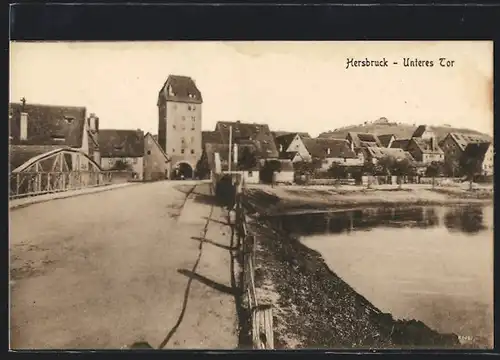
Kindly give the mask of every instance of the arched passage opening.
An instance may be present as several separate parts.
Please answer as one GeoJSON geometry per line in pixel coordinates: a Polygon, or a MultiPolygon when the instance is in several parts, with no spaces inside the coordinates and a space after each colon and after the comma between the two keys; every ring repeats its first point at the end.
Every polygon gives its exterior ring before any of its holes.
{"type": "Polygon", "coordinates": [[[193,172],[193,168],[189,163],[185,162],[180,162],[178,163],[177,163],[173,171],[172,172],[172,178],[177,180],[184,179],[192,179],[194,174],[193,172]]]}

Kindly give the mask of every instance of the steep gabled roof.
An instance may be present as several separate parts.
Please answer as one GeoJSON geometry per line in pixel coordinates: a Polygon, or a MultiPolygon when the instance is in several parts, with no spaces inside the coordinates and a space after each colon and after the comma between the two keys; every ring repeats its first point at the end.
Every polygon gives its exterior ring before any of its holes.
{"type": "Polygon", "coordinates": [[[201,93],[197,87],[195,82],[192,78],[187,76],[173,75],[169,75],[166,81],[162,87],[159,93],[158,106],[161,98],[165,99],[169,101],[178,101],[183,102],[196,103],[201,104],[203,101],[201,93]]]}
{"type": "Polygon", "coordinates": [[[310,134],[306,132],[298,132],[280,131],[273,131],[272,133],[275,138],[285,135],[292,134],[297,134],[302,137],[305,138],[303,137],[311,138],[310,134]]]}
{"type": "Polygon", "coordinates": [[[453,133],[449,133],[448,136],[449,136],[455,141],[462,151],[464,151],[467,145],[471,143],[491,143],[491,140],[484,136],[477,134],[471,134],[453,133]]]}
{"type": "Polygon", "coordinates": [[[483,142],[481,143],[475,142],[477,143],[469,143],[465,148],[463,154],[463,156],[465,156],[469,159],[477,161],[481,164],[483,160],[490,145],[491,144],[483,142]]]}
{"type": "Polygon", "coordinates": [[[203,148],[206,143],[222,143],[222,141],[220,133],[217,131],[202,131],[202,146],[203,148]]]}
{"type": "MultiPolygon", "coordinates": [[[[228,170],[229,148],[229,144],[211,143],[206,143],[204,147],[205,155],[206,153],[208,163],[211,170],[215,170],[215,153],[219,153],[219,158],[220,156],[222,170],[224,171],[228,170]]],[[[250,148],[253,151],[257,151],[253,144],[245,144],[243,145],[238,145],[238,151],[242,151],[246,147],[250,148]]],[[[241,164],[236,164],[232,163],[232,170],[241,170],[241,164]]],[[[256,167],[253,169],[244,169],[247,170],[257,170],[259,166],[257,161],[256,167]]]]}
{"type": "Polygon", "coordinates": [[[152,138],[154,144],[157,146],[161,153],[167,161],[169,161],[171,160],[162,148],[158,142],[158,138],[157,135],[153,135],[149,132],[144,135],[144,138],[148,137],[148,136],[152,138]]]}
{"type": "Polygon", "coordinates": [[[312,139],[308,138],[303,139],[304,144],[312,157],[321,159],[328,158],[357,158],[356,154],[352,151],[348,144],[347,140],[343,139],[325,138],[316,138],[312,139]]]}
{"type": "Polygon", "coordinates": [[[86,119],[86,107],[64,106],[33,104],[26,103],[24,106],[18,102],[9,104],[12,117],[10,120],[10,135],[12,139],[10,143],[14,145],[44,145],[65,146],[79,148],[82,146],[84,127],[86,119]],[[27,140],[20,140],[20,124],[21,112],[27,113],[27,140]]]}
{"type": "Polygon", "coordinates": [[[101,129],[99,132],[99,142],[101,157],[142,157],[144,154],[144,133],[140,130],[127,130],[105,129],[101,129]]]}
{"type": "Polygon", "coordinates": [[[352,140],[355,148],[360,148],[366,146],[382,146],[382,145],[377,135],[369,133],[352,132],[348,132],[347,138],[349,135],[352,140]]]}
{"type": "Polygon", "coordinates": [[[289,133],[291,134],[287,134],[276,137],[276,143],[279,151],[280,146],[282,146],[284,152],[285,151],[286,151],[292,142],[295,138],[297,134],[295,133],[289,133]]]}
{"type": "Polygon", "coordinates": [[[425,125],[421,125],[417,127],[417,128],[414,132],[412,136],[413,137],[421,137],[427,129],[427,126],[425,125]]]}
{"type": "Polygon", "coordinates": [[[378,138],[381,143],[382,146],[384,147],[388,147],[389,143],[390,145],[390,141],[394,136],[395,138],[394,134],[384,134],[382,135],[378,135],[378,138]]]}
{"type": "Polygon", "coordinates": [[[444,154],[443,150],[440,148],[436,140],[434,143],[429,139],[423,139],[419,137],[415,137],[411,139],[416,145],[423,154],[444,154]]]}
{"type": "Polygon", "coordinates": [[[374,147],[367,147],[363,149],[366,154],[373,158],[378,159],[382,158],[386,156],[390,156],[399,159],[407,159],[411,161],[415,161],[414,160],[410,153],[400,148],[394,148],[374,147]]]}
{"type": "Polygon", "coordinates": [[[222,144],[228,144],[230,127],[232,127],[232,141],[237,144],[244,143],[245,141],[253,143],[257,150],[257,155],[261,158],[278,158],[279,155],[274,138],[270,131],[268,124],[243,123],[238,121],[234,122],[220,121],[216,125],[216,130],[220,133],[222,144]]]}
{"type": "Polygon", "coordinates": [[[402,149],[406,151],[410,142],[410,139],[395,139],[392,143],[390,148],[398,148],[402,149]]]}

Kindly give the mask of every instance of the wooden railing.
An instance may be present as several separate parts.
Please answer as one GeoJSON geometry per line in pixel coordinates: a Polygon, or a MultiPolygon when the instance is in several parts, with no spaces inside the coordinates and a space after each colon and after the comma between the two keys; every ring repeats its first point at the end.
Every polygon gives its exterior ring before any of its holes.
{"type": "Polygon", "coordinates": [[[46,194],[50,193],[81,189],[90,187],[106,185],[116,182],[115,180],[119,178],[118,182],[122,181],[126,181],[132,176],[129,172],[103,171],[105,172],[89,171],[72,171],[70,172],[23,172],[11,173],[9,181],[10,187],[9,198],[14,199],[27,196],[33,196],[46,194]]]}
{"type": "Polygon", "coordinates": [[[256,237],[249,232],[244,209],[241,201],[243,193],[236,195],[236,225],[238,237],[238,247],[240,250],[240,264],[242,264],[242,282],[241,287],[246,300],[251,318],[251,331],[253,348],[258,349],[274,349],[273,318],[272,305],[268,304],[260,303],[257,295],[255,282],[256,246],[256,237]]]}

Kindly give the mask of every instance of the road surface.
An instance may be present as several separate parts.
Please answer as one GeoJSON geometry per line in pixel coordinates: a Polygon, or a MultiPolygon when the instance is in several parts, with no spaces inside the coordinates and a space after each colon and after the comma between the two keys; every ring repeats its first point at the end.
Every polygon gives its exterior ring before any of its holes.
{"type": "Polygon", "coordinates": [[[46,202],[12,210],[10,216],[10,300],[11,308],[10,323],[11,335],[10,344],[12,349],[117,349],[143,340],[156,348],[214,348],[232,349],[238,347],[237,330],[237,319],[231,275],[230,257],[231,230],[225,223],[225,212],[213,204],[208,184],[169,181],[127,187],[99,193],[46,202]]]}

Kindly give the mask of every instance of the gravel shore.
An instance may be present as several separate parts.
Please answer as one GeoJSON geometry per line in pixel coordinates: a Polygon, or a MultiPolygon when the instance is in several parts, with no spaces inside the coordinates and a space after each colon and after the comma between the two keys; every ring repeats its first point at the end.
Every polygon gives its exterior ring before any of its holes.
{"type": "MultiPolygon", "coordinates": [[[[267,220],[260,218],[252,223],[250,227],[256,236],[258,245],[256,256],[256,284],[262,298],[273,304],[275,330],[275,347],[279,349],[302,348],[338,348],[373,349],[408,348],[461,348],[458,338],[455,334],[440,334],[416,320],[404,321],[394,320],[391,314],[383,313],[353,289],[332,271],[328,268],[320,254],[304,246],[294,237],[278,230],[267,220]]],[[[458,197],[455,191],[452,195],[426,190],[411,190],[387,191],[375,190],[363,192],[309,189],[296,189],[270,188],[268,189],[248,189],[245,199],[245,206],[249,214],[257,215],[286,212],[292,210],[304,211],[325,208],[345,208],[367,204],[420,204],[468,202],[489,202],[488,198],[483,195],[470,198],[458,197]]]]}

